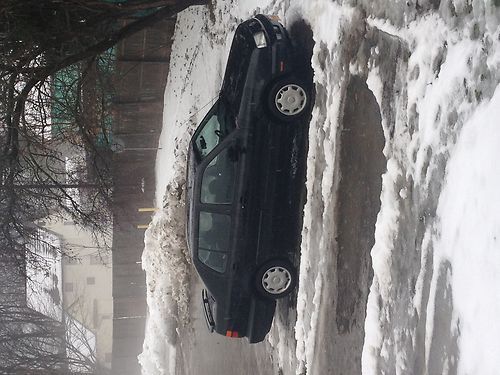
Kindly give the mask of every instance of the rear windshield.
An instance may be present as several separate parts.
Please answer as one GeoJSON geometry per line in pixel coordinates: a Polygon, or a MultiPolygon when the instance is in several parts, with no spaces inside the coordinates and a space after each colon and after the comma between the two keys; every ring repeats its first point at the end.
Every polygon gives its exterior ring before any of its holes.
{"type": "Polygon", "coordinates": [[[232,44],[226,67],[226,70],[223,85],[223,89],[224,95],[233,106],[241,101],[241,97],[243,92],[243,88],[245,84],[246,78],[251,56],[254,48],[245,36],[245,29],[241,29],[236,31],[232,44]]]}

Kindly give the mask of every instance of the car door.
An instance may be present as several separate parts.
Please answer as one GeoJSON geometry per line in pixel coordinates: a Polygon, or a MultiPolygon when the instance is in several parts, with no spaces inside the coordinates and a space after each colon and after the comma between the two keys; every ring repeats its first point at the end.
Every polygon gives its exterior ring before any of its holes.
{"type": "Polygon", "coordinates": [[[238,193],[237,189],[240,166],[240,157],[237,149],[238,139],[237,134],[231,134],[214,148],[201,164],[198,178],[199,184],[198,205],[199,209],[198,226],[198,259],[203,265],[220,274],[224,274],[228,268],[231,260],[232,243],[234,239],[235,207],[238,193]]]}

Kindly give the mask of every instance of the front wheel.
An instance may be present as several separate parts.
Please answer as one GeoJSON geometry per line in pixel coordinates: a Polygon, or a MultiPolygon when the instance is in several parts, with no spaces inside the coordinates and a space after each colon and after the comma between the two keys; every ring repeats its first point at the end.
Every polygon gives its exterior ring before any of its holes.
{"type": "Polygon", "coordinates": [[[307,111],[309,104],[309,96],[308,92],[305,88],[305,85],[292,78],[278,81],[270,90],[268,100],[268,106],[274,116],[283,121],[290,121],[295,120],[303,116],[307,111]]]}
{"type": "Polygon", "coordinates": [[[271,260],[263,265],[256,274],[255,283],[257,291],[263,296],[270,299],[278,299],[284,297],[292,292],[296,285],[297,279],[297,273],[295,268],[289,261],[283,260],[271,260]]]}

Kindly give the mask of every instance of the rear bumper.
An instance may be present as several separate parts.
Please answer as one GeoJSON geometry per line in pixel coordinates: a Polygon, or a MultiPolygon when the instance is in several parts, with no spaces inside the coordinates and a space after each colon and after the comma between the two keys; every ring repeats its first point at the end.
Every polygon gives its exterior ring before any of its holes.
{"type": "Polygon", "coordinates": [[[271,327],[276,307],[276,302],[271,300],[265,300],[257,298],[252,298],[250,306],[247,330],[246,335],[250,343],[257,343],[264,340],[271,327]]]}

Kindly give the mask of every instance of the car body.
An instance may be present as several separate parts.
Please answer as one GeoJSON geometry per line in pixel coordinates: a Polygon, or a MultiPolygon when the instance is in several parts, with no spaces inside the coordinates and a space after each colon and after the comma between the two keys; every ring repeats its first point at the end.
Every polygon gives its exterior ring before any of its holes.
{"type": "Polygon", "coordinates": [[[209,330],[231,337],[247,337],[250,343],[262,342],[271,327],[277,300],[292,292],[296,284],[297,273],[294,264],[300,237],[300,222],[303,200],[306,142],[306,119],[310,105],[310,91],[294,75],[292,44],[286,31],[276,18],[258,15],[239,25],[235,33],[219,98],[195,131],[189,146],[187,176],[187,239],[195,267],[206,287],[202,294],[203,309],[209,330]]]}

